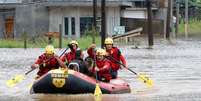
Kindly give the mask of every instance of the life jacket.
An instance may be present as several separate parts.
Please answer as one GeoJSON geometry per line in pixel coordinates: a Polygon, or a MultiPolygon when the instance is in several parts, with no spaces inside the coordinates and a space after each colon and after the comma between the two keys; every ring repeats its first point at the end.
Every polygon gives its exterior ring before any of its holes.
{"type": "Polygon", "coordinates": [[[39,57],[35,63],[38,64],[39,64],[39,70],[37,74],[37,75],[41,76],[48,72],[49,71],[53,69],[58,69],[59,68],[59,64],[55,57],[49,58],[49,59],[44,55],[46,54],[43,54],[40,56],[39,57]]]}
{"type": "Polygon", "coordinates": [[[66,53],[65,54],[61,59],[67,66],[71,61],[76,60],[84,60],[81,58],[82,50],[78,49],[76,50],[71,50],[70,52],[66,53]]]}
{"type": "Polygon", "coordinates": [[[113,71],[117,71],[120,68],[120,65],[116,61],[119,61],[120,62],[120,56],[121,56],[121,53],[120,50],[117,47],[112,47],[112,49],[111,50],[106,50],[109,53],[109,56],[113,57],[115,60],[112,59],[110,59],[110,64],[113,71]],[[115,61],[115,60],[117,60],[115,61]]]}
{"type": "Polygon", "coordinates": [[[110,62],[106,59],[100,61],[96,59],[96,66],[99,68],[98,75],[102,82],[103,81],[108,81],[106,82],[110,81],[111,77],[112,79],[110,72],[110,62]],[[105,67],[107,68],[104,68],[105,67]]]}
{"type": "Polygon", "coordinates": [[[89,48],[88,50],[87,48],[88,57],[92,58],[93,60],[95,56],[95,52],[93,48],[89,48]]]}

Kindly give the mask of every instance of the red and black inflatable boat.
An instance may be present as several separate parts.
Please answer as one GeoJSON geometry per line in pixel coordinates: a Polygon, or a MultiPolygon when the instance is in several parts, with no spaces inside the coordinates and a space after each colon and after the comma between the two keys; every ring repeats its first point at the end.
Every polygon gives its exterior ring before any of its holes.
{"type": "MultiPolygon", "coordinates": [[[[56,69],[50,71],[46,74],[37,80],[36,80],[32,86],[31,91],[32,94],[37,93],[47,93],[52,94],[56,93],[73,94],[92,93],[94,93],[95,88],[96,84],[96,79],[90,77],[84,74],[72,70],[68,70],[68,72],[66,72],[60,69],[56,69]]],[[[130,93],[130,88],[128,84],[123,80],[119,78],[109,81],[111,82],[109,83],[102,82],[100,81],[98,82],[101,89],[102,93],[107,94],[113,94],[126,93],[130,93]]]]}

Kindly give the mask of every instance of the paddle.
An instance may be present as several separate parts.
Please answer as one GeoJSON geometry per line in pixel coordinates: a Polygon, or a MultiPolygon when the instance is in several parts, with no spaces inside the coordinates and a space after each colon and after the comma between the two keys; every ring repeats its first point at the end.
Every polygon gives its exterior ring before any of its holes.
{"type": "MultiPolygon", "coordinates": [[[[102,94],[102,92],[99,86],[98,81],[98,75],[97,71],[95,71],[96,81],[96,85],[94,93],[95,99],[95,101],[97,101],[101,100],[102,94]]],[[[96,67],[96,54],[94,49],[94,62],[95,66],[93,67],[96,67]]]]}
{"type": "Polygon", "coordinates": [[[102,92],[99,86],[98,81],[98,74],[96,70],[96,85],[94,93],[95,99],[95,101],[99,101],[99,98],[100,100],[102,96],[102,92]]]}
{"type": "MultiPolygon", "coordinates": [[[[7,80],[6,83],[8,87],[13,87],[18,83],[25,79],[25,76],[29,74],[31,72],[35,70],[37,68],[33,68],[35,69],[32,69],[26,72],[24,75],[20,74],[16,75],[11,79],[7,80]]],[[[67,47],[64,52],[58,57],[61,57],[68,49],[67,47]]],[[[47,62],[51,60],[52,59],[54,58],[51,58],[46,61],[44,62],[47,62]]]]}
{"type": "Polygon", "coordinates": [[[148,87],[152,87],[153,85],[153,80],[151,80],[148,76],[143,74],[139,74],[135,72],[129,68],[128,68],[123,64],[118,61],[114,58],[114,57],[110,56],[105,57],[108,58],[110,60],[111,59],[115,61],[117,63],[121,65],[128,70],[138,76],[138,79],[144,82],[148,87]]]}

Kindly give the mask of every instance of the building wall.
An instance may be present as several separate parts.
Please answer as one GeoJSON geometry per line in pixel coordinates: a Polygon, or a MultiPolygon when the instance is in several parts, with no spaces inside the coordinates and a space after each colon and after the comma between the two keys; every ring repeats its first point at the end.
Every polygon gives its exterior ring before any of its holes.
{"type": "Polygon", "coordinates": [[[0,38],[4,38],[4,30],[5,22],[4,18],[2,14],[0,14],[0,38]]]}
{"type": "MultiPolygon", "coordinates": [[[[63,26],[63,34],[64,32],[64,18],[67,17],[70,19],[72,17],[76,18],[75,19],[75,36],[73,37],[80,37],[80,17],[93,17],[93,11],[92,7],[50,7],[49,10],[50,17],[49,22],[49,31],[54,32],[58,32],[59,30],[59,24],[62,24],[63,26]]],[[[111,8],[106,8],[106,27],[107,25],[106,31],[109,35],[110,37],[113,32],[114,25],[115,26],[119,26],[120,24],[120,8],[118,7],[109,7],[111,8]]],[[[101,17],[100,8],[97,11],[97,16],[100,17],[101,17]]],[[[72,34],[71,31],[71,25],[69,22],[69,31],[70,35],[72,34]]]]}
{"type": "Polygon", "coordinates": [[[60,8],[54,7],[50,8],[49,9],[49,16],[50,14],[49,19],[49,32],[59,32],[59,26],[57,25],[62,24],[62,17],[61,13],[62,15],[60,8]]]}
{"type": "MultiPolygon", "coordinates": [[[[138,9],[134,8],[130,8],[128,9],[122,10],[122,14],[121,25],[126,27],[125,28],[126,32],[129,31],[136,29],[140,27],[143,27],[143,33],[147,33],[147,10],[145,9],[138,9]]],[[[152,14],[153,22],[152,20],[153,24],[153,33],[156,34],[164,34],[165,32],[165,21],[167,20],[163,20],[167,18],[166,17],[167,14],[165,9],[167,8],[161,8],[159,9],[154,9],[152,14]]]]}
{"type": "Polygon", "coordinates": [[[156,18],[157,19],[161,20],[161,21],[164,23],[160,26],[163,27],[163,32],[161,32],[164,36],[166,32],[166,26],[167,12],[167,8],[162,8],[160,9],[159,9],[157,13],[156,18]]]}
{"type": "MultiPolygon", "coordinates": [[[[49,31],[52,32],[59,32],[59,24],[62,24],[63,32],[64,33],[65,33],[64,20],[65,17],[68,17],[69,20],[72,16],[73,17],[75,18],[75,27],[76,25],[75,29],[76,33],[75,31],[75,37],[80,37],[79,32],[80,34],[80,26],[79,28],[80,19],[79,21],[80,16],[79,12],[82,12],[83,17],[84,15],[86,16],[88,12],[82,10],[81,11],[79,7],[51,7],[49,10],[50,17],[49,20],[49,31]]],[[[70,28],[68,29],[71,29],[71,25],[70,22],[68,26],[70,28]]],[[[71,31],[72,30],[69,30],[69,33],[72,34],[71,31]]],[[[85,10],[87,10],[86,8],[85,10]]]]}
{"type": "Polygon", "coordinates": [[[16,18],[15,25],[15,32],[16,38],[22,37],[22,34],[25,30],[25,32],[29,34],[27,35],[30,37],[36,37],[40,35],[40,34],[44,34],[48,32],[49,17],[48,16],[48,9],[46,7],[37,5],[23,5],[25,6],[20,6],[16,7],[16,13],[15,20],[16,18]]]}
{"type": "MultiPolygon", "coordinates": [[[[142,34],[146,34],[147,32],[147,20],[141,19],[126,18],[122,18],[122,23],[123,21],[122,25],[126,27],[126,32],[136,29],[140,27],[144,28],[143,29],[142,34]]],[[[153,20],[152,22],[153,34],[162,35],[164,30],[163,24],[164,26],[164,24],[162,20],[153,20]]]]}
{"type": "Polygon", "coordinates": [[[16,18],[15,25],[16,25],[15,28],[16,37],[22,37],[22,35],[23,31],[27,32],[29,35],[27,36],[33,36],[35,28],[34,30],[34,22],[32,14],[33,12],[32,13],[33,6],[27,5],[22,5],[24,6],[20,6],[16,7],[16,13],[15,20],[16,18]]]}
{"type": "Polygon", "coordinates": [[[49,30],[49,15],[48,8],[43,6],[41,6],[37,5],[39,6],[34,6],[34,8],[33,12],[34,12],[33,16],[35,21],[34,20],[35,24],[34,27],[35,25],[35,31],[36,35],[41,35],[42,33],[42,35],[47,33],[49,30]]]}
{"type": "Polygon", "coordinates": [[[120,7],[110,7],[112,8],[107,8],[106,12],[107,11],[106,15],[107,17],[106,16],[107,20],[106,18],[107,25],[107,29],[106,27],[108,36],[112,36],[113,33],[114,35],[114,27],[116,26],[120,26],[120,7]]]}
{"type": "Polygon", "coordinates": [[[167,8],[161,8],[158,10],[157,11],[154,17],[155,19],[162,20],[166,19],[167,11],[166,12],[167,8]]]}

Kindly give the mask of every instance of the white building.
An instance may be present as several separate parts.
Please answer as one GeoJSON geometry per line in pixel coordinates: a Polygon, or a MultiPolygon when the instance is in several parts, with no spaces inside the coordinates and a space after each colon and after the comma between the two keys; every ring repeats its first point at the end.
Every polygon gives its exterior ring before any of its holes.
{"type": "MultiPolygon", "coordinates": [[[[59,30],[59,24],[62,24],[63,32],[65,36],[72,37],[72,36],[79,37],[83,35],[87,29],[90,29],[92,25],[93,21],[93,5],[92,0],[60,0],[62,1],[54,0],[46,0],[49,1],[44,4],[48,7],[49,15],[49,31],[52,32],[58,32],[59,30]]],[[[144,20],[147,16],[146,8],[144,8],[145,6],[145,0],[106,0],[106,33],[110,36],[115,33],[114,31],[114,27],[119,26],[126,26],[125,24],[121,23],[122,19],[142,19],[144,20]]],[[[97,12],[98,20],[98,28],[100,29],[100,24],[101,18],[100,20],[101,14],[101,7],[100,9],[101,2],[98,0],[98,8],[97,12]]],[[[160,15],[161,12],[159,12],[158,8],[153,8],[153,12],[155,10],[156,13],[153,13],[156,20],[157,18],[161,21],[160,16],[157,17],[156,15],[160,15]]]]}
{"type": "MultiPolygon", "coordinates": [[[[83,35],[88,28],[89,30],[92,26],[93,20],[93,15],[92,0],[78,0],[74,1],[66,0],[69,2],[57,2],[56,4],[54,3],[48,2],[47,5],[49,9],[49,30],[50,32],[59,31],[59,24],[62,24],[64,29],[63,32],[65,36],[69,36],[70,37],[72,36],[79,37],[83,35]]],[[[132,5],[131,3],[127,2],[114,1],[110,0],[111,1],[107,1],[106,8],[106,26],[107,34],[112,34],[113,32],[114,26],[120,26],[121,10],[121,6],[128,6],[132,5]]],[[[101,14],[100,2],[98,2],[97,17],[97,25],[99,30],[100,30],[101,14]]]]}

